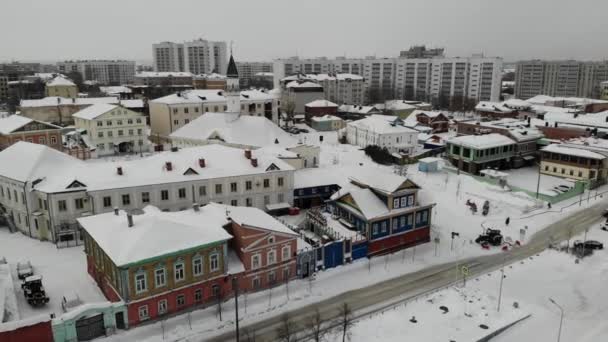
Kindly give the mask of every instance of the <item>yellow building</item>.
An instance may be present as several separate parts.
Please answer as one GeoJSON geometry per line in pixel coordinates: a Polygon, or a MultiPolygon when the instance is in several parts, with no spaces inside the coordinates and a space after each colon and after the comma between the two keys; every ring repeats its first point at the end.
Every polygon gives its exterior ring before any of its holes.
{"type": "Polygon", "coordinates": [[[600,95],[602,100],[608,100],[608,81],[603,81],[605,82],[601,82],[600,87],[601,94],[600,95]]]}
{"type": "Polygon", "coordinates": [[[45,91],[47,96],[51,96],[71,98],[76,98],[78,95],[78,88],[75,83],[68,79],[62,76],[57,76],[48,82],[47,82],[45,91]]]}
{"type": "Polygon", "coordinates": [[[541,154],[542,157],[540,167],[540,173],[548,175],[578,180],[595,182],[603,180],[606,176],[606,169],[603,165],[607,158],[603,155],[599,153],[584,149],[564,146],[560,144],[552,144],[542,149],[541,154]]]}

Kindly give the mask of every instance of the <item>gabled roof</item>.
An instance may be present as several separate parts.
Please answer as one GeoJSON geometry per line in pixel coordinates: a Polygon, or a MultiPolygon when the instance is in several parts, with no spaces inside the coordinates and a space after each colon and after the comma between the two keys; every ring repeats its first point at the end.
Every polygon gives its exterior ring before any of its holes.
{"type": "Polygon", "coordinates": [[[33,121],[32,119],[18,115],[12,115],[6,118],[0,118],[0,134],[10,134],[28,124],[33,121]]]}
{"type": "Polygon", "coordinates": [[[73,117],[88,120],[93,120],[100,116],[113,110],[118,106],[111,104],[95,104],[85,108],[73,114],[73,117]]]}
{"type": "Polygon", "coordinates": [[[257,208],[251,207],[239,207],[229,206],[215,203],[211,203],[206,206],[221,212],[227,212],[228,217],[236,223],[242,226],[244,225],[248,227],[257,228],[283,234],[295,236],[299,236],[299,235],[267,213],[257,208]]]}
{"type": "Polygon", "coordinates": [[[338,105],[330,101],[326,100],[316,100],[311,102],[310,102],[305,105],[307,107],[312,107],[310,108],[317,107],[338,107],[338,105]]]}
{"type": "Polygon", "coordinates": [[[35,190],[51,193],[71,191],[68,187],[76,179],[87,186],[81,190],[93,191],[149,185],[163,184],[246,175],[265,174],[267,168],[274,163],[283,171],[293,170],[293,167],[280,159],[270,155],[252,153],[258,160],[258,167],[253,166],[250,160],[245,157],[242,149],[213,144],[203,146],[181,149],[176,152],[163,152],[147,157],[130,160],[106,161],[95,163],[87,163],[47,146],[23,142],[19,142],[0,152],[0,175],[22,182],[39,180],[34,186],[35,190]],[[183,174],[190,168],[196,170],[198,174],[183,174]],[[200,167],[199,158],[204,158],[206,163],[205,167],[200,167]],[[123,175],[117,175],[117,167],[122,167],[123,175]],[[172,170],[167,170],[166,162],[171,162],[172,170]]]}
{"type": "Polygon", "coordinates": [[[298,141],[271,121],[264,117],[234,114],[235,113],[205,113],[191,122],[172,133],[170,137],[174,139],[183,139],[205,141],[212,139],[220,139],[228,144],[245,145],[251,147],[261,147],[270,145],[274,145],[277,138],[281,146],[292,146],[297,145],[298,141]]]}
{"type": "Polygon", "coordinates": [[[227,220],[218,218],[217,212],[208,213],[204,206],[197,212],[192,209],[173,213],[166,213],[153,206],[149,206],[143,209],[143,215],[133,215],[133,227],[128,226],[127,212],[121,211],[116,216],[114,212],[79,218],[78,221],[83,228],[97,243],[100,247],[117,266],[125,266],[146,260],[190,249],[223,242],[233,238],[223,227],[227,220]]]}
{"type": "Polygon", "coordinates": [[[507,137],[500,134],[494,133],[489,134],[479,135],[472,135],[453,137],[447,140],[448,142],[453,144],[460,145],[466,147],[470,147],[476,149],[483,149],[502,146],[515,144],[515,141],[507,137]]]}
{"type": "Polygon", "coordinates": [[[347,123],[349,126],[353,126],[358,128],[367,130],[372,131],[379,134],[398,133],[408,133],[406,132],[416,133],[417,131],[413,129],[405,127],[399,124],[401,119],[396,116],[383,115],[373,114],[363,119],[347,123]]]}
{"type": "MultiPolygon", "coordinates": [[[[338,200],[348,196],[352,199],[353,203],[349,204],[356,209],[367,219],[370,219],[390,213],[385,203],[379,199],[377,195],[373,193],[370,189],[363,189],[354,187],[345,191],[339,191],[330,198],[333,200],[338,200]]],[[[348,198],[345,202],[351,202],[348,198]]]]}
{"type": "Polygon", "coordinates": [[[232,54],[231,54],[227,69],[226,76],[230,78],[237,78],[239,77],[238,72],[238,70],[232,54]]]}

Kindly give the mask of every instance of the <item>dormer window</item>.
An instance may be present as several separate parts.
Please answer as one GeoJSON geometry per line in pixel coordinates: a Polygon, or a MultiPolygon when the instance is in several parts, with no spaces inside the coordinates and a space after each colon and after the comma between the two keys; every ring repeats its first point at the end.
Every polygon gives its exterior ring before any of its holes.
{"type": "Polygon", "coordinates": [[[275,243],[275,238],[272,236],[268,238],[268,243],[271,244],[275,243]]]}

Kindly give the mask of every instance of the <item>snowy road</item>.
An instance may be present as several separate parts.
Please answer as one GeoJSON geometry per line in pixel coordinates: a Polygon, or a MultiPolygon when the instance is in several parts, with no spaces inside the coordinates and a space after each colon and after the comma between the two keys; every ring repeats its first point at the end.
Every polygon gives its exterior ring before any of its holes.
{"type": "MultiPolygon", "coordinates": [[[[548,226],[534,235],[526,245],[508,252],[473,258],[467,260],[435,266],[376,284],[371,286],[347,292],[312,305],[289,312],[290,320],[298,332],[307,330],[306,324],[318,308],[324,322],[332,321],[337,318],[343,303],[348,303],[357,316],[362,315],[373,310],[382,304],[388,304],[401,301],[407,298],[411,298],[434,289],[443,287],[456,282],[459,278],[458,266],[465,264],[469,267],[470,277],[500,268],[504,264],[510,264],[536,254],[546,249],[549,244],[566,240],[570,237],[579,234],[598,220],[606,208],[606,199],[588,208],[569,216],[562,220],[548,226]]],[[[277,339],[277,331],[281,324],[281,316],[277,316],[242,327],[241,334],[245,331],[255,332],[256,341],[272,341],[277,339]]],[[[234,332],[229,332],[211,339],[205,336],[204,340],[219,341],[234,341],[234,332]]],[[[190,338],[194,342],[196,339],[190,338]]]]}

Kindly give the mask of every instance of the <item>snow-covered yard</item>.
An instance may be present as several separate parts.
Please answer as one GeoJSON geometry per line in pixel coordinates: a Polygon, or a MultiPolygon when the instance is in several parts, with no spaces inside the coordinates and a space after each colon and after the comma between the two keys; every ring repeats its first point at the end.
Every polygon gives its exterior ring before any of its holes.
{"type": "MultiPolygon", "coordinates": [[[[533,192],[535,192],[538,184],[538,166],[531,166],[522,168],[503,171],[508,174],[507,181],[508,184],[513,186],[533,192]]],[[[541,193],[550,196],[554,196],[560,193],[553,190],[560,185],[570,187],[574,187],[574,180],[567,179],[541,174],[540,178],[539,191],[541,193]]]]}
{"type": "Polygon", "coordinates": [[[64,294],[70,291],[75,291],[85,303],[105,301],[105,298],[97,286],[87,272],[85,255],[82,246],[62,249],[58,249],[52,243],[39,241],[18,233],[11,234],[6,227],[0,227],[0,258],[5,257],[7,262],[11,267],[15,293],[17,300],[18,316],[22,319],[37,315],[54,313],[59,316],[62,312],[61,301],[64,294]],[[17,261],[31,261],[35,274],[42,274],[44,287],[50,299],[49,303],[39,308],[34,308],[27,303],[21,289],[21,281],[17,278],[16,269],[17,261]]]}
{"type": "MultiPolygon", "coordinates": [[[[541,254],[504,268],[505,275],[502,291],[501,312],[497,312],[501,272],[497,271],[467,281],[466,289],[455,287],[413,300],[392,310],[357,321],[352,330],[352,341],[403,341],[403,335],[422,341],[474,341],[484,335],[478,324],[485,324],[491,329],[498,328],[528,314],[532,316],[508,329],[491,341],[502,342],[529,341],[543,342],[556,341],[560,318],[560,309],[550,302],[550,298],[563,307],[565,313],[561,340],[582,342],[603,341],[608,338],[608,323],[605,318],[608,308],[608,292],[604,289],[608,279],[608,252],[604,250],[597,251],[591,256],[576,263],[573,255],[553,250],[547,250],[541,254]],[[451,311],[444,315],[439,308],[442,304],[451,311]],[[416,317],[417,323],[408,322],[412,316],[416,317]],[[516,302],[519,309],[513,308],[516,302]]],[[[599,223],[590,232],[586,238],[598,240],[606,244],[608,240],[608,232],[598,230],[599,223]]],[[[342,337],[338,332],[333,332],[332,338],[342,337]]]]}

